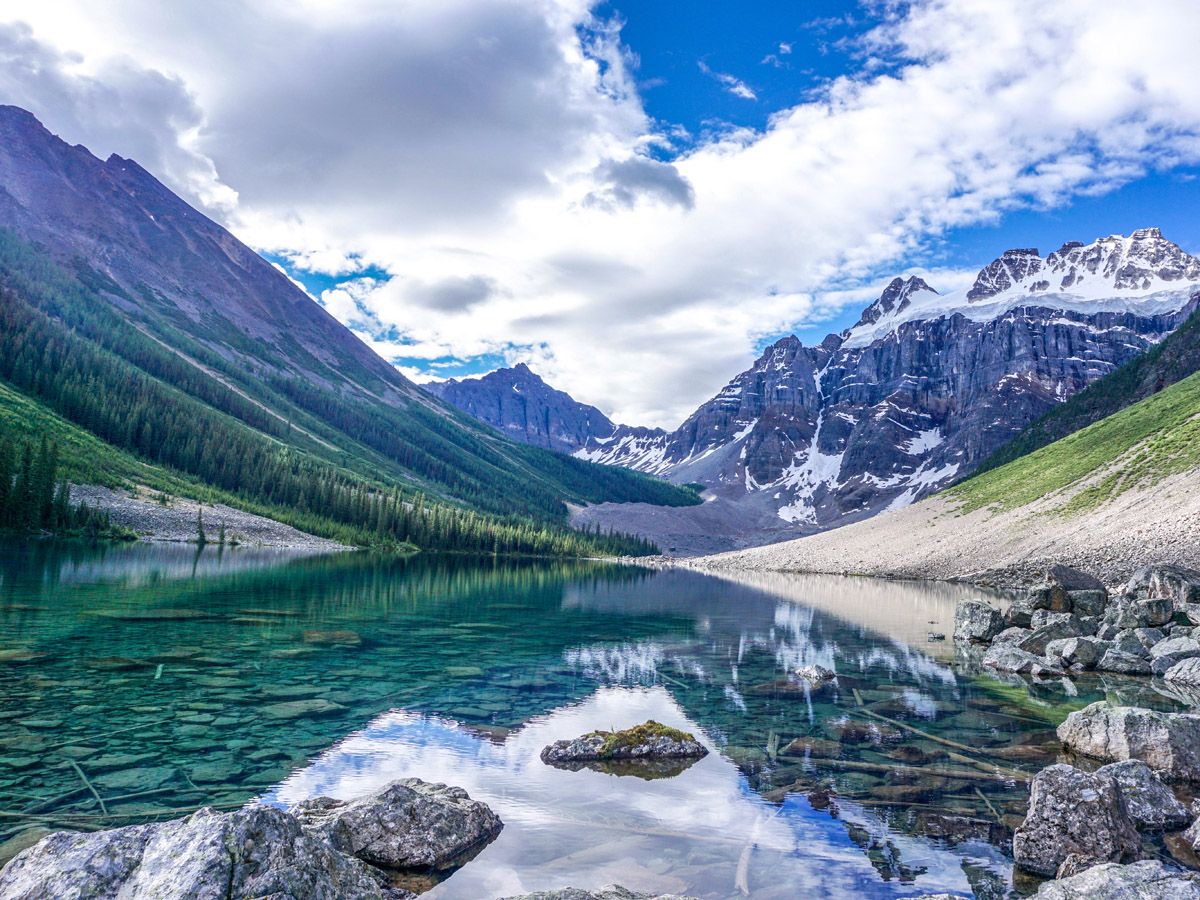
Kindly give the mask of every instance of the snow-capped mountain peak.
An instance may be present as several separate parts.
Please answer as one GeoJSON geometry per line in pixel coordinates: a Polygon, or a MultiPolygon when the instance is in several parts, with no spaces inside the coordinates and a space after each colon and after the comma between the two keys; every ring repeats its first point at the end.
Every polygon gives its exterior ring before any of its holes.
{"type": "Polygon", "coordinates": [[[893,279],[884,290],[879,298],[863,311],[858,325],[878,322],[882,318],[890,314],[903,312],[912,304],[914,296],[926,291],[936,296],[937,292],[918,276],[911,276],[906,279],[898,277],[893,279]]]}
{"type": "Polygon", "coordinates": [[[1113,235],[1096,239],[1089,244],[1069,242],[1043,259],[1036,248],[1010,249],[980,270],[971,288],[940,295],[933,291],[909,293],[909,302],[875,317],[867,316],[884,298],[872,305],[856,325],[844,333],[846,348],[864,347],[888,335],[907,322],[928,320],[960,314],[976,322],[990,321],[1017,308],[1034,306],[1091,314],[1099,312],[1134,312],[1151,315],[1181,308],[1200,284],[1200,261],[1163,236],[1159,228],[1143,228],[1127,236],[1113,235]]]}

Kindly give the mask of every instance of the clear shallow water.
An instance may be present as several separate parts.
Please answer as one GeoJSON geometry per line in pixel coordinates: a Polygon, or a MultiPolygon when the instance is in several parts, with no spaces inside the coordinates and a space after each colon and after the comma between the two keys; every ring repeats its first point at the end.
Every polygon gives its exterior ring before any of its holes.
{"type": "Polygon", "coordinates": [[[1022,817],[1026,790],[1017,778],[1054,760],[1053,727],[1071,710],[1103,696],[1171,708],[1142,681],[1097,679],[1032,687],[979,674],[927,632],[951,633],[955,602],[978,593],[965,588],[841,578],[764,575],[736,582],[683,571],[655,572],[602,564],[502,563],[420,557],[405,561],[353,554],[307,557],[271,552],[146,546],[99,549],[9,545],[0,556],[0,841],[27,827],[99,827],[173,815],[203,804],[235,806],[254,798],[281,804],[320,794],[351,798],[406,775],[456,784],[495,807],[507,825],[499,840],[426,896],[479,899],[550,887],[607,883],[706,897],[901,897],[940,890],[1000,898],[1012,888],[1004,829],[1022,817]],[[696,733],[715,752],[674,777],[651,779],[548,768],[537,757],[544,744],[597,728],[626,727],[649,717],[696,733]],[[837,670],[838,685],[813,694],[787,674],[810,662],[837,670]],[[105,798],[105,817],[82,777],[105,798]],[[957,750],[909,728],[962,745],[957,750]]]}

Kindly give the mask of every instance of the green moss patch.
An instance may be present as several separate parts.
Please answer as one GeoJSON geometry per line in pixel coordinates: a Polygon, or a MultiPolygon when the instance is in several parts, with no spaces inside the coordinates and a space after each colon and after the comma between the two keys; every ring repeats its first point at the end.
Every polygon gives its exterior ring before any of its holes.
{"type": "Polygon", "coordinates": [[[621,731],[593,731],[584,737],[604,737],[604,742],[598,753],[601,758],[610,758],[621,751],[645,744],[655,739],[664,738],[679,742],[694,742],[696,738],[691,734],[650,720],[642,724],[621,731]]]}

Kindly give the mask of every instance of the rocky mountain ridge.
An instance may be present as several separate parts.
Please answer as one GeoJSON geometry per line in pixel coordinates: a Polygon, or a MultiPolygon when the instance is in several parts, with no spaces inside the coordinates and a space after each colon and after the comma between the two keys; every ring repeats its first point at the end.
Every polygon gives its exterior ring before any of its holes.
{"type": "Polygon", "coordinates": [[[523,362],[513,367],[499,369],[479,378],[455,379],[422,385],[426,390],[515,439],[559,452],[572,453],[586,445],[590,439],[610,437],[617,428],[599,409],[576,401],[567,394],[550,387],[523,362]]]}
{"type": "Polygon", "coordinates": [[[1164,339],[1200,304],[1200,261],[1149,228],[1087,244],[1070,243],[1043,260],[1034,250],[1009,251],[981,270],[971,289],[942,296],[920,278],[894,279],[854,326],[809,348],[793,335],[780,339],[673,432],[661,435],[619,426],[611,437],[592,439],[577,456],[707,486],[710,504],[666,518],[636,509],[587,510],[583,521],[622,524],[658,534],[662,541],[712,550],[824,530],[911,503],[963,477],[1042,414],[1164,339]],[[705,543],[698,547],[674,527],[686,534],[704,533],[705,543]]]}

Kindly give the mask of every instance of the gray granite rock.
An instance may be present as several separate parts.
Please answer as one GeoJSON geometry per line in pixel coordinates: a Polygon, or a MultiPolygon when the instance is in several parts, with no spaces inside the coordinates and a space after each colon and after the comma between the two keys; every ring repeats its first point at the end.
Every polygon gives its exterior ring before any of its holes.
{"type": "Polygon", "coordinates": [[[1149,675],[1152,671],[1151,664],[1148,658],[1138,655],[1121,651],[1111,647],[1101,657],[1095,665],[1097,670],[1129,675],[1149,675]]]}
{"type": "Polygon", "coordinates": [[[995,607],[983,600],[968,600],[959,603],[956,609],[954,637],[956,641],[967,643],[987,643],[1001,631],[1004,626],[1003,617],[995,607]]]}
{"type": "Polygon", "coordinates": [[[1057,730],[1058,737],[1067,748],[1077,753],[1106,761],[1140,759],[1167,781],[1200,781],[1200,715],[1158,712],[1139,707],[1113,706],[1104,701],[1099,701],[1069,715],[1057,730]]]}
{"type": "Polygon", "coordinates": [[[1200,686],[1200,658],[1189,658],[1179,661],[1169,668],[1163,675],[1164,679],[1174,683],[1192,686],[1200,686]]]}
{"type": "Polygon", "coordinates": [[[1066,666],[1078,665],[1084,668],[1089,668],[1093,667],[1107,647],[1106,643],[1090,637],[1077,637],[1056,640],[1049,643],[1046,648],[1046,658],[1051,662],[1066,666]]]}
{"type": "Polygon", "coordinates": [[[988,649],[982,659],[982,665],[997,671],[1040,676],[1061,676],[1066,674],[1064,670],[1054,665],[1048,660],[1009,644],[995,644],[988,649]]]}
{"type": "Polygon", "coordinates": [[[1122,594],[1127,597],[1137,599],[1166,599],[1171,601],[1175,608],[1183,610],[1186,605],[1200,603],[1200,572],[1185,567],[1172,565],[1153,565],[1138,570],[1121,589],[1122,594]]]}
{"type": "Polygon", "coordinates": [[[1100,589],[1094,590],[1080,590],[1067,592],[1071,603],[1071,611],[1080,617],[1097,617],[1102,616],[1106,608],[1108,601],[1107,591],[1100,589]]]}
{"type": "Polygon", "coordinates": [[[1032,632],[1029,628],[1017,626],[1011,626],[998,633],[992,640],[992,645],[1003,644],[1018,644],[1032,632]]]}
{"type": "Polygon", "coordinates": [[[1093,866],[1069,878],[1042,883],[1035,900],[1200,900],[1200,874],[1169,868],[1160,861],[1139,861],[1126,865],[1110,863],[1093,866]]]}
{"type": "Polygon", "coordinates": [[[322,797],[304,801],[289,809],[305,829],[339,851],[376,866],[392,869],[425,869],[444,870],[455,867],[495,838],[503,828],[501,820],[486,804],[471,799],[463,789],[409,778],[392,782],[374,794],[351,802],[322,797]]]}
{"type": "Polygon", "coordinates": [[[1017,646],[1026,651],[1038,655],[1044,654],[1050,641],[1082,636],[1082,631],[1078,619],[1071,613],[1052,613],[1040,611],[1033,616],[1033,627],[1031,633],[1020,641],[1017,646]]]}
{"type": "Polygon", "coordinates": [[[186,897],[195,900],[222,900],[229,897],[272,897],[320,900],[382,900],[412,895],[387,888],[379,874],[361,862],[336,851],[301,828],[295,818],[276,808],[256,806],[224,814],[205,808],[183,819],[90,833],[56,832],[19,855],[0,874],[0,896],[8,900],[83,900],[87,898],[119,898],[123,900],[157,900],[186,897]]]}
{"type": "Polygon", "coordinates": [[[1176,797],[1170,788],[1144,763],[1139,760],[1127,760],[1103,766],[1096,772],[1113,778],[1120,787],[1130,816],[1141,831],[1174,831],[1186,826],[1192,820],[1188,810],[1176,797]]]}
{"type": "Polygon", "coordinates": [[[1200,642],[1189,636],[1176,637],[1173,632],[1170,638],[1157,643],[1150,648],[1150,654],[1152,659],[1170,655],[1179,660],[1196,657],[1200,657],[1200,642]]]}
{"type": "Polygon", "coordinates": [[[1074,865],[1133,861],[1140,852],[1141,842],[1117,782],[1107,775],[1086,773],[1069,765],[1057,764],[1043,769],[1033,780],[1027,816],[1014,833],[1013,847],[1015,863],[1024,870],[1046,876],[1055,876],[1070,857],[1074,865]]]}

